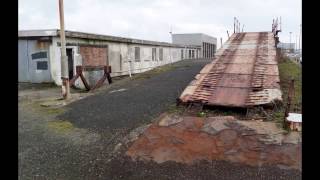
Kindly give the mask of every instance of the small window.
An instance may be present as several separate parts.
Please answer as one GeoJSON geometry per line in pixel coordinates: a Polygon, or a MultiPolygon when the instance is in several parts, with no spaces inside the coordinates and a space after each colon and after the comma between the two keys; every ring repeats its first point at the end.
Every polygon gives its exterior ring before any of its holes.
{"type": "Polygon", "coordinates": [[[156,48],[152,48],[152,61],[155,61],[156,59],[156,48]]]}
{"type": "Polygon", "coordinates": [[[140,47],[135,47],[135,61],[140,61],[140,47]]]}
{"type": "Polygon", "coordinates": [[[31,56],[34,61],[36,59],[47,58],[47,52],[38,52],[31,55],[31,56]]]}
{"type": "Polygon", "coordinates": [[[37,70],[47,70],[48,68],[48,66],[47,61],[38,61],[37,64],[37,70]]]}
{"type": "Polygon", "coordinates": [[[181,59],[185,58],[183,56],[183,50],[181,48],[181,59]]]}
{"type": "Polygon", "coordinates": [[[160,48],[159,51],[159,60],[162,61],[163,59],[163,48],[160,48]]]}

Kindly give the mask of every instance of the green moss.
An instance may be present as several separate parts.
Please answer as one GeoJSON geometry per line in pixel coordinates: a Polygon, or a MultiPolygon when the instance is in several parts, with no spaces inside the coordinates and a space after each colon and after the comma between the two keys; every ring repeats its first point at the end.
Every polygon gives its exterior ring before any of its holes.
{"type": "Polygon", "coordinates": [[[73,128],[74,130],[74,128],[73,124],[68,121],[52,121],[48,122],[48,128],[56,132],[61,133],[65,133],[70,132],[73,128]]]}
{"type": "Polygon", "coordinates": [[[200,111],[202,112],[198,112],[197,116],[200,117],[204,117],[208,114],[206,112],[200,111]]]}

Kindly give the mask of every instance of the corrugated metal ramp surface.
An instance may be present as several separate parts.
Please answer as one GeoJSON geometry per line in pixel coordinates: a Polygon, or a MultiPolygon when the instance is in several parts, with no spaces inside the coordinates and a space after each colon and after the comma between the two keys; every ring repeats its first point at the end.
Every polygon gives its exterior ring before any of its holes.
{"type": "Polygon", "coordinates": [[[276,54],[275,40],[272,32],[248,32],[246,33],[234,33],[229,39],[217,52],[212,62],[206,65],[195,78],[186,88],[180,97],[181,102],[186,103],[200,103],[208,105],[239,107],[243,107],[266,104],[272,103],[276,100],[281,100],[281,93],[279,83],[279,75],[276,54]]]}

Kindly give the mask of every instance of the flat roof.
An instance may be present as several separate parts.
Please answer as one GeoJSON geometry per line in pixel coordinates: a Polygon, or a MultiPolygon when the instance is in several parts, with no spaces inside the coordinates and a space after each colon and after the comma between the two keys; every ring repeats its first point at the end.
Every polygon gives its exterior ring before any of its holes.
{"type": "MultiPolygon", "coordinates": [[[[198,48],[200,47],[198,46],[175,44],[164,42],[155,41],[145,40],[130,38],[121,37],[106,35],[97,34],[82,32],[65,30],[65,33],[66,37],[73,38],[91,39],[96,40],[100,40],[116,42],[129,43],[135,44],[154,45],[158,46],[177,47],[198,48]]],[[[18,35],[19,38],[36,37],[55,37],[60,36],[60,30],[58,29],[44,29],[42,30],[19,30],[18,35]]]]}

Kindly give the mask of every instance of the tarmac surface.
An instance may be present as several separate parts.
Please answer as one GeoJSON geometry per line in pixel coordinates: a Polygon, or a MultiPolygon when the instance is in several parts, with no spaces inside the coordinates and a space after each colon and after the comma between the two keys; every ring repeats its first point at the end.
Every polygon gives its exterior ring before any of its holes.
{"type": "Polygon", "coordinates": [[[204,65],[210,62],[209,60],[201,60],[186,60],[173,65],[164,73],[152,74],[149,76],[138,76],[132,81],[125,81],[112,87],[106,91],[100,93],[89,98],[86,98],[72,103],[68,106],[71,110],[59,117],[61,119],[67,119],[76,126],[82,128],[88,128],[96,130],[119,129],[123,128],[130,129],[135,128],[142,123],[148,123],[167,109],[169,105],[174,105],[179,96],[183,90],[204,65]]]}
{"type": "Polygon", "coordinates": [[[108,88],[93,95],[72,103],[67,106],[65,110],[43,107],[35,99],[31,101],[23,98],[19,99],[18,120],[18,157],[19,167],[18,179],[142,179],[261,179],[301,179],[301,171],[283,169],[273,166],[266,166],[256,167],[222,161],[203,161],[190,165],[169,161],[160,164],[153,161],[134,161],[124,154],[129,147],[125,145],[118,146],[132,129],[151,122],[153,118],[170,108],[185,87],[208,61],[204,60],[187,60],[175,64],[171,67],[153,74],[145,73],[138,75],[132,80],[123,79],[115,83],[108,88]]]}

